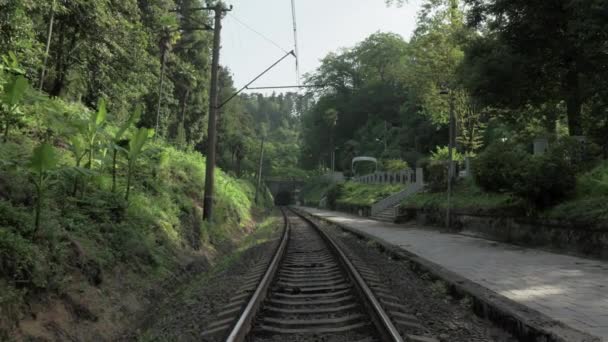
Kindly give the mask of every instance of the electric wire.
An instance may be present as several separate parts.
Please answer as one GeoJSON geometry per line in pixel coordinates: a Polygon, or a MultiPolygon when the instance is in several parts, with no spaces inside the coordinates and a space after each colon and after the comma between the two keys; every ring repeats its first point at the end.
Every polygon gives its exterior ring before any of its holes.
{"type": "Polygon", "coordinates": [[[253,28],[242,21],[232,14],[228,12],[228,15],[241,25],[253,32],[268,42],[281,50],[285,53],[286,53],[290,52],[279,45],[279,44],[253,28]]]}

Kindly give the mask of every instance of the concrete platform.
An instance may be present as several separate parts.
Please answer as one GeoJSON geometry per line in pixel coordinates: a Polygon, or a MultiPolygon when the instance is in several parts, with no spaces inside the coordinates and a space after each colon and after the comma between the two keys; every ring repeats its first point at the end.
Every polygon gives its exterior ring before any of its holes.
{"type": "Polygon", "coordinates": [[[492,301],[503,303],[499,310],[511,310],[520,321],[541,327],[556,337],[554,341],[608,341],[608,263],[606,262],[535,250],[457,234],[443,233],[433,228],[423,228],[410,224],[401,225],[377,221],[341,213],[311,208],[298,207],[298,209],[320,218],[402,250],[447,271],[456,275],[488,291],[484,296],[492,301]],[[600,337],[595,340],[586,334],[600,337]],[[564,324],[553,324],[557,321],[564,324]]]}

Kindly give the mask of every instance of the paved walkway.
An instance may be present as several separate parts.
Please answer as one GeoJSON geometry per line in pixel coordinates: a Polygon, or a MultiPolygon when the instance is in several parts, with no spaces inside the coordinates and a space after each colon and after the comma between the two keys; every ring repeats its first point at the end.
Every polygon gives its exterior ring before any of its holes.
{"type": "Polygon", "coordinates": [[[563,255],[532,249],[527,249],[477,238],[456,234],[442,233],[436,230],[419,228],[376,221],[342,213],[309,208],[299,208],[312,214],[366,233],[406,250],[441,266],[514,301],[534,309],[548,316],[581,331],[601,337],[603,341],[608,341],[608,262],[563,255]]]}

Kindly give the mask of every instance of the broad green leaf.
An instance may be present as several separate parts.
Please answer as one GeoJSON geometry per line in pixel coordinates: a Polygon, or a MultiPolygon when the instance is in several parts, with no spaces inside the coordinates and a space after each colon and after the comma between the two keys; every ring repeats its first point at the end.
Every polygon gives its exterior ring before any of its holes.
{"type": "Polygon", "coordinates": [[[91,115],[91,123],[93,123],[98,126],[102,124],[106,119],[107,114],[106,105],[106,101],[102,98],[101,98],[98,103],[98,108],[97,112],[93,112],[91,115]]]}
{"type": "Polygon", "coordinates": [[[138,105],[135,110],[129,117],[127,121],[121,126],[117,132],[114,137],[114,141],[116,141],[120,140],[122,136],[128,128],[134,124],[141,116],[142,110],[142,106],[138,105]]]}
{"type": "Polygon", "coordinates": [[[20,75],[12,80],[6,87],[6,92],[4,102],[11,107],[19,104],[24,95],[28,85],[28,83],[24,76],[20,75]]]}
{"type": "Polygon", "coordinates": [[[57,164],[58,160],[54,148],[50,144],[44,143],[35,148],[31,157],[30,162],[30,168],[39,174],[46,172],[55,168],[57,164]]]}
{"type": "Polygon", "coordinates": [[[129,159],[133,160],[138,156],[142,149],[145,143],[148,138],[149,132],[151,130],[141,127],[136,133],[134,137],[130,140],[129,145],[129,159]]]}
{"type": "Polygon", "coordinates": [[[77,158],[78,158],[85,153],[86,149],[85,142],[81,135],[74,135],[70,140],[72,150],[77,158]]]}

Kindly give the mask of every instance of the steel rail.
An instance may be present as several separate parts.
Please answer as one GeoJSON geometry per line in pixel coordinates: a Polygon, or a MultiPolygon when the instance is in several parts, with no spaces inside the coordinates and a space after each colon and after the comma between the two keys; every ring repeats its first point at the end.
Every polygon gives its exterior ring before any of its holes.
{"type": "Polygon", "coordinates": [[[290,225],[284,210],[282,207],[281,209],[284,221],[284,232],[280,243],[260,283],[253,294],[244,310],[239,317],[235,325],[232,329],[226,341],[229,342],[240,342],[244,341],[252,326],[252,322],[256,315],[267,294],[269,288],[275,276],[285,252],[289,240],[290,230],[290,225]]]}
{"type": "Polygon", "coordinates": [[[364,300],[364,304],[368,311],[383,340],[384,341],[403,342],[403,339],[394,325],[386,311],[382,308],[381,304],[358,271],[342,250],[336,243],[327,233],[320,229],[320,227],[307,217],[293,208],[288,208],[294,213],[304,220],[317,230],[323,239],[327,242],[331,249],[338,257],[339,262],[343,265],[349,277],[353,282],[362,299],[364,300]]]}

